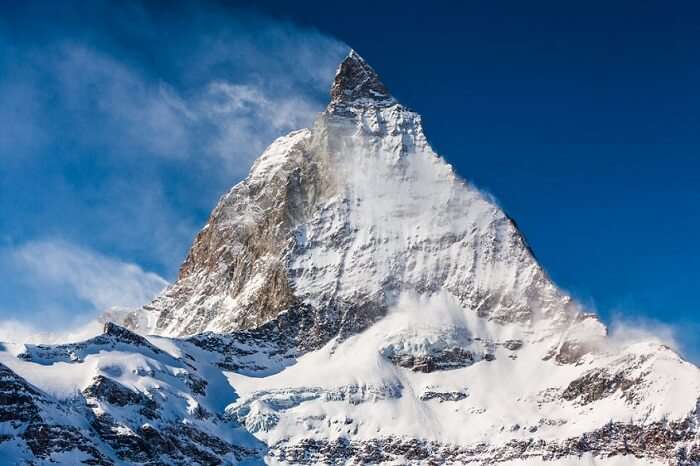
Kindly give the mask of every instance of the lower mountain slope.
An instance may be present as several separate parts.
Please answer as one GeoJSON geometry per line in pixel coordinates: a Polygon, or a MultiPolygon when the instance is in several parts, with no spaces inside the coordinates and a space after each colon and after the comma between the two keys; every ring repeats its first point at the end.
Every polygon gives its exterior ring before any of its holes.
{"type": "Polygon", "coordinates": [[[530,343],[516,330],[499,328],[490,341],[471,333],[475,323],[463,318],[459,305],[447,296],[428,299],[407,295],[387,316],[366,330],[343,339],[335,338],[318,350],[295,355],[283,338],[275,338],[284,327],[271,327],[264,331],[240,331],[225,335],[209,333],[190,338],[142,337],[114,324],[106,324],[105,333],[83,342],[61,345],[5,345],[0,355],[0,456],[6,464],[180,465],[331,464],[491,464],[700,465],[697,395],[700,391],[700,371],[668,348],[650,341],[612,347],[602,342],[574,360],[561,360],[553,337],[530,343]],[[426,323],[423,312],[434,312],[436,318],[426,323]]]}
{"type": "Polygon", "coordinates": [[[103,334],[83,342],[61,345],[5,345],[0,355],[0,463],[9,465],[78,464],[105,465],[181,465],[260,464],[266,446],[223,415],[224,406],[237,396],[220,371],[203,359],[181,352],[176,342],[165,340],[148,340],[114,324],[107,324],[103,334]]]}

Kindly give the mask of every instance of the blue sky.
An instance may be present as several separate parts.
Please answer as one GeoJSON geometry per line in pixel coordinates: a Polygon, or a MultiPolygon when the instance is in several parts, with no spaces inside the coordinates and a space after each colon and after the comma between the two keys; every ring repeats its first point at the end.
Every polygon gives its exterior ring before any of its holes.
{"type": "Polygon", "coordinates": [[[0,24],[0,277],[0,317],[46,328],[74,325],[108,305],[133,306],[173,278],[190,242],[220,195],[244,176],[251,162],[274,137],[309,124],[324,105],[333,71],[350,44],[376,68],[395,97],[422,114],[430,142],[464,177],[491,193],[518,223],[538,257],[555,281],[612,323],[623,322],[655,332],[672,333],[690,357],[700,357],[697,292],[700,288],[700,247],[696,240],[700,222],[700,63],[697,59],[700,42],[697,5],[659,2],[593,2],[575,8],[565,2],[434,2],[429,5],[356,2],[342,10],[328,2],[181,3],[175,6],[136,2],[42,3],[6,6],[0,24]]]}

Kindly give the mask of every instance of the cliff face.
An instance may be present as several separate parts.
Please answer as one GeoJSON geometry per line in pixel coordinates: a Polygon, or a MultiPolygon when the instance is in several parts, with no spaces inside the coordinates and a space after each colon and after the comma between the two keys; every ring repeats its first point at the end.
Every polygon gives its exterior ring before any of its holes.
{"type": "Polygon", "coordinates": [[[277,139],[255,163],[248,177],[223,196],[193,243],[176,282],[148,306],[127,316],[124,328],[108,323],[103,334],[85,342],[62,345],[5,345],[0,350],[0,458],[11,458],[14,464],[415,464],[700,465],[699,418],[700,371],[668,348],[653,342],[623,344],[609,340],[602,322],[578,306],[547,277],[512,220],[486,196],[457,177],[449,165],[432,151],[424,135],[419,116],[398,103],[365,61],[353,51],[340,66],[331,91],[331,102],[312,127],[277,139]]]}

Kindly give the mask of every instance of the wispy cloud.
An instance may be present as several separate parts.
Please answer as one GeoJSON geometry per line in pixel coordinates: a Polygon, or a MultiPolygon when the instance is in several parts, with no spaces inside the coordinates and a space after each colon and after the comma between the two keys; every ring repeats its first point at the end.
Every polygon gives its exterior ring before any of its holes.
{"type": "MultiPolygon", "coordinates": [[[[49,4],[19,5],[0,19],[0,122],[0,161],[0,228],[11,245],[38,238],[62,238],[65,244],[81,245],[82,250],[108,251],[115,258],[127,258],[172,280],[190,242],[219,197],[245,175],[251,163],[273,139],[289,131],[311,125],[316,112],[323,110],[333,73],[346,48],[342,43],[316,31],[259,15],[249,10],[181,2],[175,15],[138,1],[119,4],[98,1],[56,9],[49,4]],[[27,34],[22,25],[28,16],[40,34],[27,34]]],[[[0,280],[9,278],[0,266],[0,280]]]]}
{"type": "Polygon", "coordinates": [[[43,327],[38,323],[29,323],[16,320],[0,320],[0,341],[4,342],[42,344],[61,344],[82,341],[100,334],[103,329],[103,324],[97,320],[91,320],[75,326],[58,329],[52,329],[43,327]]]}
{"type": "Polygon", "coordinates": [[[266,145],[276,137],[292,130],[309,126],[319,109],[317,104],[304,96],[296,95],[270,95],[263,87],[249,84],[240,84],[224,81],[215,81],[208,86],[206,91],[194,105],[200,118],[206,120],[214,129],[214,134],[207,146],[208,152],[219,157],[224,167],[233,172],[248,164],[263,151],[266,145]]]}
{"type": "Polygon", "coordinates": [[[39,42],[15,40],[12,28],[4,34],[0,26],[0,39],[12,44],[10,58],[0,61],[0,98],[11,105],[0,113],[4,130],[0,146],[0,157],[41,150],[36,141],[69,144],[76,150],[87,150],[100,157],[139,158],[150,155],[181,160],[200,159],[212,155],[229,161],[223,165],[229,175],[242,175],[254,156],[275,137],[291,130],[310,125],[315,114],[322,109],[333,71],[347,48],[338,41],[313,31],[254,15],[249,12],[197,8],[189,12],[198,19],[183,25],[150,13],[142,8],[127,8],[114,14],[120,15],[122,29],[112,26],[110,34],[80,31],[87,26],[55,31],[39,42]],[[156,34],[173,38],[166,43],[144,36],[139,53],[120,49],[121,42],[134,33],[133,26],[126,26],[126,19],[144,23],[156,34]],[[158,55],[157,64],[151,59],[158,55]]]}
{"type": "Polygon", "coordinates": [[[2,314],[0,321],[0,340],[20,342],[50,342],[65,339],[77,339],[99,333],[101,327],[100,316],[107,311],[115,312],[126,309],[134,309],[148,302],[167,285],[167,281],[157,274],[146,271],[138,265],[60,240],[42,240],[29,242],[0,250],[0,268],[6,276],[12,276],[0,298],[8,298],[6,294],[10,288],[16,288],[26,295],[32,295],[34,299],[17,301],[14,305],[0,299],[2,314]]]}
{"type": "Polygon", "coordinates": [[[588,294],[576,293],[566,290],[570,295],[574,297],[584,310],[595,313],[605,324],[608,336],[604,344],[616,350],[639,343],[652,343],[667,346],[683,357],[697,364],[700,363],[700,349],[697,344],[697,335],[700,329],[697,323],[674,320],[662,320],[651,317],[648,313],[636,306],[632,306],[628,303],[620,304],[609,309],[601,309],[593,297],[588,294]]]}
{"type": "Polygon", "coordinates": [[[67,118],[61,126],[74,143],[84,147],[97,148],[122,157],[152,155],[167,157],[185,157],[190,151],[191,136],[188,126],[188,115],[178,97],[162,80],[150,79],[136,68],[83,44],[62,43],[50,47],[49,59],[43,59],[41,66],[54,76],[52,98],[67,111],[67,118]]]}
{"type": "Polygon", "coordinates": [[[65,242],[44,240],[26,243],[13,251],[12,255],[19,265],[35,281],[37,288],[66,287],[78,298],[88,303],[98,312],[112,307],[127,308],[135,308],[149,301],[167,285],[167,281],[155,273],[145,271],[137,265],[106,256],[65,242]]]}

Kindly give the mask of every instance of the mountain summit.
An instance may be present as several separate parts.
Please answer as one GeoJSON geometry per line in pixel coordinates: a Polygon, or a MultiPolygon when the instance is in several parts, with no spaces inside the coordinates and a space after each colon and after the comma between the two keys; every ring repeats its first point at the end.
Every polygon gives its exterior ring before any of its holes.
{"type": "Polygon", "coordinates": [[[116,464],[312,464],[696,465],[700,464],[699,417],[700,371],[668,348],[652,341],[618,342],[610,339],[603,324],[557,287],[537,262],[514,222],[488,197],[460,178],[428,144],[419,116],[393,99],[373,69],[353,50],[338,68],[328,106],[311,128],[296,131],[273,142],[255,162],[248,176],[222,197],[194,241],[175,282],[150,304],[128,315],[122,326],[107,325],[105,334],[77,344],[12,347],[0,354],[4,417],[13,426],[0,445],[14,458],[116,464]],[[53,432],[62,442],[52,442],[43,432],[53,432]]]}
{"type": "Polygon", "coordinates": [[[385,315],[400,300],[410,294],[423,297],[446,293],[461,306],[487,321],[548,326],[549,332],[584,321],[603,330],[597,321],[579,310],[575,303],[551,283],[535,260],[513,222],[485,196],[459,179],[448,164],[434,153],[424,136],[420,117],[395,101],[366,62],[354,51],[340,64],[331,92],[333,98],[312,129],[297,131],[274,142],[254,165],[249,176],[221,199],[203,230],[198,235],[175,284],[131,322],[131,327],[165,335],[184,336],[206,331],[223,332],[259,327],[283,313],[299,314],[313,321],[306,342],[322,345],[337,335],[357,333],[385,315]]]}
{"type": "Polygon", "coordinates": [[[387,106],[396,103],[376,73],[359,54],[352,50],[338,69],[331,90],[331,103],[337,106],[345,104],[356,104],[361,101],[368,105],[375,105],[387,106]]]}

